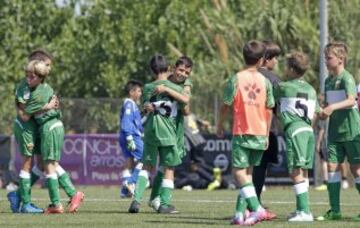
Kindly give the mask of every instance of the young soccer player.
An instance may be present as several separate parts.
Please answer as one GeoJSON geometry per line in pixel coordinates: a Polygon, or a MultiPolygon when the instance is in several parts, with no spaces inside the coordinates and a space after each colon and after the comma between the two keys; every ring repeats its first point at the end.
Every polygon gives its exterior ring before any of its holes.
{"type": "MultiPolygon", "coordinates": [[[[261,195],[264,185],[265,181],[266,173],[269,163],[276,163],[277,161],[278,150],[277,143],[277,136],[278,129],[276,115],[276,107],[274,107],[273,112],[274,116],[272,122],[269,137],[269,145],[267,149],[264,153],[262,157],[261,162],[259,166],[255,166],[253,170],[253,182],[255,187],[256,193],[261,204],[261,195]]],[[[278,86],[280,80],[278,76],[272,72],[277,64],[278,62],[277,57],[281,55],[281,50],[279,46],[275,43],[270,41],[264,41],[266,49],[264,56],[264,61],[262,65],[257,70],[263,75],[270,81],[272,85],[274,91],[278,86]]],[[[271,219],[275,218],[276,214],[272,213],[271,219]]]]}
{"type": "Polygon", "coordinates": [[[188,100],[182,93],[181,87],[167,80],[169,73],[169,66],[164,56],[160,55],[155,55],[150,62],[150,67],[156,78],[154,82],[145,85],[142,99],[143,103],[152,105],[155,111],[150,113],[144,127],[144,152],[142,160],[144,164],[144,170],[140,171],[139,176],[134,195],[134,199],[129,208],[129,213],[138,213],[140,208],[140,202],[148,180],[148,172],[152,171],[156,164],[159,155],[159,165],[164,167],[164,178],[161,185],[160,196],[161,205],[158,210],[159,213],[175,213],[177,212],[174,206],[170,205],[171,196],[174,186],[174,167],[181,163],[177,144],[176,129],[176,124],[175,119],[181,108],[181,104],[186,105],[188,100]],[[160,84],[172,90],[165,89],[164,93],[154,94],[155,90],[160,84]],[[183,102],[179,104],[175,99],[183,102]]]}
{"type": "MultiPolygon", "coordinates": [[[[354,78],[345,68],[348,51],[347,47],[344,43],[338,42],[330,42],[325,48],[325,52],[326,64],[329,71],[330,75],[325,81],[325,107],[322,112],[322,118],[329,117],[328,136],[328,190],[330,206],[330,210],[325,215],[317,218],[321,220],[337,220],[341,219],[340,199],[341,177],[339,170],[339,164],[344,162],[345,156],[350,164],[350,168],[354,178],[356,189],[360,192],[360,117],[356,102],[356,88],[354,78]]],[[[360,220],[360,215],[355,219],[360,220]]]]}
{"type": "Polygon", "coordinates": [[[142,88],[143,84],[139,81],[135,80],[131,80],[125,85],[125,90],[127,97],[124,101],[123,105],[120,112],[120,128],[119,143],[123,154],[126,159],[126,164],[125,168],[122,172],[122,176],[123,180],[120,195],[122,198],[126,197],[130,197],[133,195],[138,175],[143,165],[141,162],[143,151],[143,140],[142,142],[143,129],[140,111],[137,104],[140,100],[142,92],[142,88]]]}
{"type": "MultiPolygon", "coordinates": [[[[186,56],[182,56],[176,61],[175,66],[174,73],[169,76],[168,80],[176,84],[180,85],[183,89],[185,94],[190,97],[191,93],[192,83],[189,77],[192,71],[193,63],[191,59],[186,56]]],[[[188,115],[190,111],[188,104],[183,111],[178,112],[176,119],[176,131],[178,148],[180,155],[181,160],[185,156],[186,150],[185,152],[184,125],[184,115],[188,115]]],[[[160,166],[154,179],[151,193],[149,202],[149,206],[153,208],[156,212],[160,205],[160,191],[162,182],[164,175],[164,168],[160,166]]],[[[158,86],[156,90],[157,93],[162,93],[166,87],[158,86]]]]}
{"type": "Polygon", "coordinates": [[[256,70],[262,65],[265,51],[265,47],[263,43],[258,41],[250,41],[243,47],[243,54],[246,67],[228,80],[224,93],[224,103],[221,108],[219,122],[217,128],[217,133],[220,138],[224,133],[223,125],[227,113],[232,105],[233,109],[233,127],[232,150],[232,159],[233,173],[236,180],[241,186],[240,192],[237,198],[236,211],[232,224],[251,225],[268,218],[268,213],[260,204],[252,182],[252,170],[253,166],[259,165],[264,151],[267,147],[268,143],[268,136],[270,128],[272,112],[271,108],[274,108],[274,101],[271,82],[256,70]],[[248,206],[250,210],[250,216],[244,219],[244,212],[248,206]]]}
{"type": "Polygon", "coordinates": [[[286,141],[286,150],[287,164],[290,176],[294,184],[294,190],[296,194],[296,212],[291,215],[288,219],[289,222],[308,222],[313,221],[313,217],[310,211],[309,204],[308,189],[309,187],[306,182],[307,174],[307,170],[312,168],[315,149],[315,142],[312,123],[315,113],[320,113],[320,108],[317,101],[317,97],[315,89],[302,78],[309,66],[309,60],[307,55],[301,52],[293,52],[286,57],[286,74],[289,80],[281,83],[275,93],[277,102],[280,104],[280,118],[283,124],[286,141]]]}

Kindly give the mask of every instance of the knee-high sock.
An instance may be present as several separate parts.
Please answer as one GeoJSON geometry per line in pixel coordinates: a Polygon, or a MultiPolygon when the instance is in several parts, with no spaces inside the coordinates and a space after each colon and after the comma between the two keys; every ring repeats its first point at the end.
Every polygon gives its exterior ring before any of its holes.
{"type": "Polygon", "coordinates": [[[23,170],[21,170],[19,175],[20,179],[19,184],[19,188],[18,193],[20,193],[20,197],[23,204],[27,204],[31,202],[31,198],[30,191],[31,188],[30,173],[23,170]]]}
{"type": "Polygon", "coordinates": [[[163,179],[161,186],[160,193],[160,201],[161,205],[170,205],[170,202],[172,198],[172,194],[174,187],[174,181],[169,179],[163,179]]]}
{"type": "Polygon", "coordinates": [[[56,173],[58,177],[59,184],[64,190],[68,197],[70,197],[70,198],[74,196],[76,192],[76,190],[69,176],[65,171],[59,164],[56,169],[56,173]]]}
{"type": "Polygon", "coordinates": [[[295,184],[294,187],[294,191],[296,195],[296,210],[298,211],[302,211],[308,213],[310,212],[309,207],[309,197],[307,184],[304,182],[300,182],[302,183],[295,184]]]}
{"type": "Polygon", "coordinates": [[[164,171],[163,171],[162,167],[160,167],[154,179],[151,193],[150,198],[150,200],[156,199],[155,198],[160,196],[160,191],[164,175],[164,171]]]}
{"type": "Polygon", "coordinates": [[[46,175],[46,182],[48,189],[50,200],[53,205],[57,205],[60,204],[59,188],[59,184],[58,180],[57,175],[56,173],[54,173],[46,175]]]}
{"type": "Polygon", "coordinates": [[[252,183],[251,182],[242,186],[240,191],[241,191],[242,196],[246,201],[251,212],[252,211],[257,211],[262,208],[260,204],[256,195],[255,189],[252,183]]]}
{"type": "Polygon", "coordinates": [[[134,200],[137,200],[135,201],[140,202],[142,198],[144,192],[146,188],[148,181],[148,176],[149,178],[148,171],[144,170],[141,170],[139,173],[138,180],[136,184],[136,186],[134,196],[134,200]]]}
{"type": "Polygon", "coordinates": [[[340,172],[329,172],[328,175],[329,176],[327,188],[328,190],[330,206],[331,206],[331,210],[334,212],[340,212],[340,198],[341,180],[341,176],[340,172]]]}

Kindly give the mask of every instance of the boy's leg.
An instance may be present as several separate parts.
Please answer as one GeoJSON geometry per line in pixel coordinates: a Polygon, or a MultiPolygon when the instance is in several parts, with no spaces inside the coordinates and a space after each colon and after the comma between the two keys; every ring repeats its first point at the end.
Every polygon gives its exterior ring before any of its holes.
{"type": "Polygon", "coordinates": [[[151,170],[151,167],[147,166],[145,166],[144,169],[139,172],[138,180],[136,184],[134,195],[134,199],[131,204],[128,210],[129,213],[138,213],[140,209],[140,203],[142,199],[144,191],[145,191],[149,178],[149,174],[148,170],[151,170]]]}
{"type": "Polygon", "coordinates": [[[162,184],[162,182],[164,178],[164,167],[160,166],[153,181],[151,193],[149,202],[149,206],[153,208],[153,209],[157,211],[159,209],[160,205],[160,192],[162,184]]]}
{"type": "Polygon", "coordinates": [[[45,213],[63,213],[63,208],[60,202],[59,186],[58,177],[56,173],[56,161],[47,160],[45,168],[46,170],[46,185],[48,189],[50,199],[51,203],[47,209],[46,209],[45,213]]]}

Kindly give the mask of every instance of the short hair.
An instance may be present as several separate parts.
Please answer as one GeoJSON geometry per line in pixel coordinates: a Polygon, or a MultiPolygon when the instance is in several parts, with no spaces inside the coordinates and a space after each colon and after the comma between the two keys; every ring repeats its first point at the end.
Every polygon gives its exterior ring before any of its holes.
{"type": "Polygon", "coordinates": [[[29,71],[33,72],[40,77],[44,78],[48,76],[50,72],[50,68],[42,61],[38,60],[32,60],[26,65],[25,70],[25,71],[29,71]]]}
{"type": "Polygon", "coordinates": [[[243,50],[243,55],[246,65],[254,65],[264,56],[265,50],[265,46],[262,42],[255,40],[251,40],[244,45],[243,50]]]}
{"type": "Polygon", "coordinates": [[[143,83],[142,82],[137,80],[132,79],[130,80],[126,83],[126,84],[124,88],[124,92],[128,95],[130,94],[130,90],[131,91],[137,87],[141,88],[143,87],[143,83]]]}
{"type": "Polygon", "coordinates": [[[33,50],[29,55],[28,58],[29,61],[34,60],[38,60],[45,61],[46,59],[50,59],[52,62],[53,60],[54,59],[52,55],[44,49],[41,48],[33,50]]]}
{"type": "Polygon", "coordinates": [[[160,54],[157,54],[153,56],[150,61],[150,67],[153,73],[157,75],[161,73],[164,73],[168,71],[169,67],[169,66],[168,62],[164,56],[160,54]]]}
{"type": "Polygon", "coordinates": [[[185,65],[185,67],[190,68],[192,68],[193,64],[193,62],[189,57],[185,56],[182,56],[176,61],[175,66],[176,67],[177,67],[181,65],[185,65]]]}
{"type": "Polygon", "coordinates": [[[330,53],[334,54],[337,58],[343,58],[344,60],[344,64],[345,64],[347,59],[348,51],[347,45],[343,42],[340,42],[335,41],[328,43],[325,47],[324,51],[325,55],[329,55],[330,53]]]}
{"type": "Polygon", "coordinates": [[[274,42],[266,40],[267,41],[263,41],[264,44],[266,49],[264,54],[264,58],[265,60],[269,60],[280,55],[281,54],[281,50],[279,46],[274,42]]]}
{"type": "Polygon", "coordinates": [[[292,52],[286,56],[286,62],[287,66],[295,71],[295,73],[299,75],[300,76],[304,75],[305,72],[309,69],[310,65],[310,63],[308,55],[302,52],[297,51],[295,52],[296,51],[292,52]]]}

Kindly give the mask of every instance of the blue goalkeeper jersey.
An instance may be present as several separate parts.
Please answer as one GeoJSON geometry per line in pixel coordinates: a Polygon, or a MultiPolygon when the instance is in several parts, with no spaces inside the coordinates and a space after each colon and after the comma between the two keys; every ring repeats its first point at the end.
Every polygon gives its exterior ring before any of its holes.
{"type": "Polygon", "coordinates": [[[138,107],[134,101],[128,98],[127,97],[124,101],[123,105],[120,112],[120,138],[125,138],[131,135],[134,138],[138,138],[142,136],[144,131],[143,128],[141,120],[141,115],[140,111],[138,107]]]}

